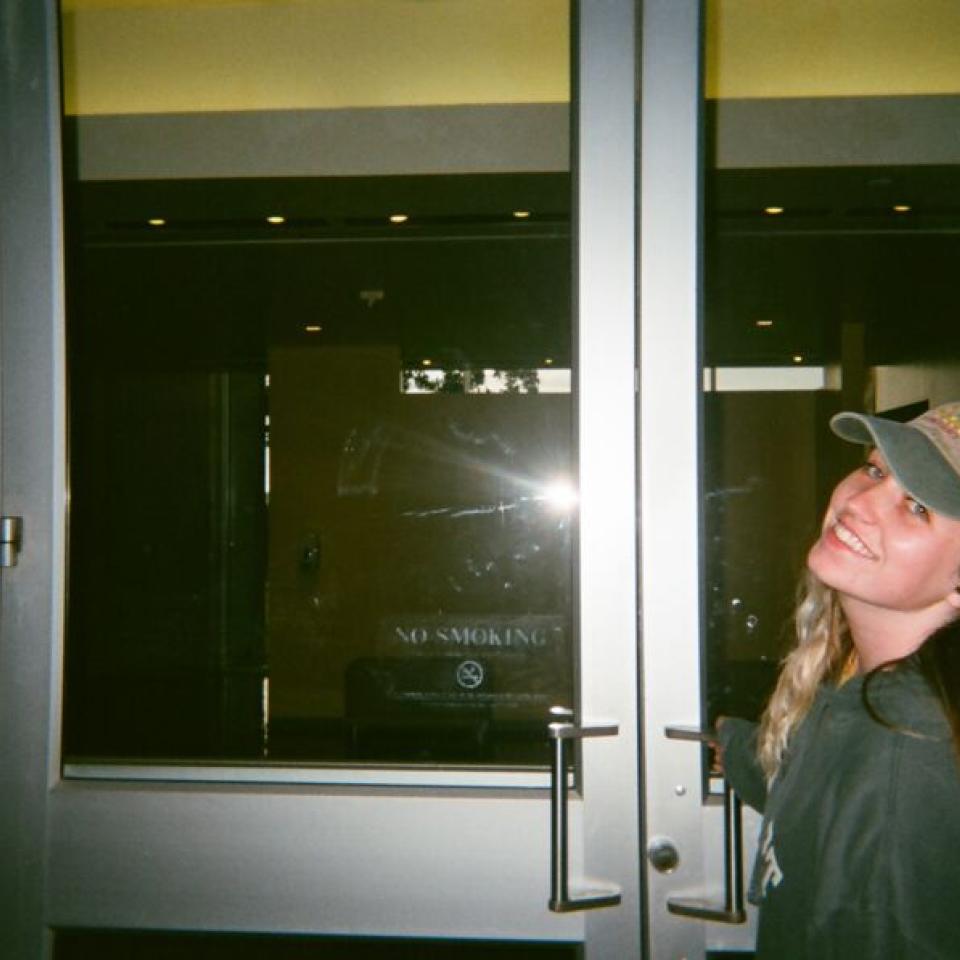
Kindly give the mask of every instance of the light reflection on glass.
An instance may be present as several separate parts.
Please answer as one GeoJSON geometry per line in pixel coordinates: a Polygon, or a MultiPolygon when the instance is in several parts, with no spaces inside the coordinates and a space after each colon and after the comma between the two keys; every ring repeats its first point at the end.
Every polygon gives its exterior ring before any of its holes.
{"type": "Polygon", "coordinates": [[[569,512],[575,507],[578,500],[578,493],[572,484],[565,480],[554,480],[545,487],[538,499],[545,501],[550,507],[559,512],[569,512]]]}

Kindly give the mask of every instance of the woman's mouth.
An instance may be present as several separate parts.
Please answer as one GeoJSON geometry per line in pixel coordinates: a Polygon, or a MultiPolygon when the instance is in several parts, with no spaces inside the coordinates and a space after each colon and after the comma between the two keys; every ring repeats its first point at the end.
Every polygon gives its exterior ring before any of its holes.
{"type": "Polygon", "coordinates": [[[868,559],[875,560],[876,556],[858,536],[853,531],[837,519],[829,529],[836,539],[846,547],[858,555],[868,559]]]}

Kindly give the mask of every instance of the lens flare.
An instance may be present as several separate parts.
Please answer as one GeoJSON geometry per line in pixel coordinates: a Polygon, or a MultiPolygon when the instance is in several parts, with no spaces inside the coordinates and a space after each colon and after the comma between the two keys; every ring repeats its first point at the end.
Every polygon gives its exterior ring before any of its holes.
{"type": "Polygon", "coordinates": [[[554,480],[544,486],[538,498],[546,503],[555,510],[567,512],[573,509],[576,505],[578,498],[576,489],[570,482],[563,480],[554,480]]]}

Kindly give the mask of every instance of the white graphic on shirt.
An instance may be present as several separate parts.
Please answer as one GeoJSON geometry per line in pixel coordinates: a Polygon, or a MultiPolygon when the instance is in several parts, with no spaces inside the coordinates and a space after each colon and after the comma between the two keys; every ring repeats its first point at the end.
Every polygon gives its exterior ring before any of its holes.
{"type": "Polygon", "coordinates": [[[758,857],[760,867],[759,876],[759,892],[762,897],[766,896],[770,887],[777,887],[783,881],[783,874],[778,862],[774,846],[774,826],[772,821],[768,821],[765,825],[760,840],[760,849],[758,857]]]}

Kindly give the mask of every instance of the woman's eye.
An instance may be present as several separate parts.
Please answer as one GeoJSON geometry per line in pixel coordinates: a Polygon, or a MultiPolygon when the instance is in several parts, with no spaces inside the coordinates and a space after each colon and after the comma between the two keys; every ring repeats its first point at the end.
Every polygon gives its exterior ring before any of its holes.
{"type": "Polygon", "coordinates": [[[912,498],[907,498],[907,508],[909,512],[916,516],[926,519],[929,517],[929,512],[925,506],[912,498]]]}
{"type": "Polygon", "coordinates": [[[864,466],[864,470],[868,477],[875,480],[882,480],[884,476],[882,469],[877,465],[871,462],[867,462],[864,466]]]}

